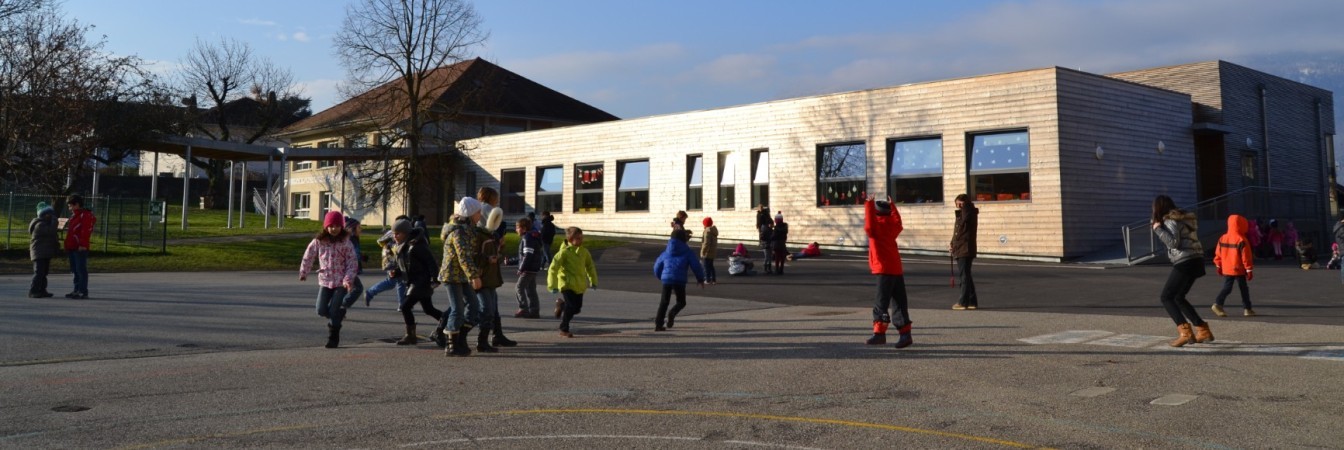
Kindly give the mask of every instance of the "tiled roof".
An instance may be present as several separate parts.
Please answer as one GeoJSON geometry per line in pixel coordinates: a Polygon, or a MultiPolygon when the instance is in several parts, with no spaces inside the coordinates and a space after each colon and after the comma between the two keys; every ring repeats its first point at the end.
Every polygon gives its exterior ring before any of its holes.
{"type": "MultiPolygon", "coordinates": [[[[437,103],[450,105],[466,114],[481,116],[502,116],[546,120],[562,123],[587,123],[616,120],[620,118],[539,84],[480,58],[476,58],[432,70],[427,76],[425,86],[435,87],[441,92],[429,94],[439,99],[437,103]],[[467,104],[459,105],[458,99],[467,98],[467,104]]],[[[285,127],[281,132],[282,136],[345,126],[370,120],[360,107],[365,101],[382,96],[401,80],[395,80],[285,127]]],[[[388,122],[387,126],[407,119],[408,111],[388,122]]]]}

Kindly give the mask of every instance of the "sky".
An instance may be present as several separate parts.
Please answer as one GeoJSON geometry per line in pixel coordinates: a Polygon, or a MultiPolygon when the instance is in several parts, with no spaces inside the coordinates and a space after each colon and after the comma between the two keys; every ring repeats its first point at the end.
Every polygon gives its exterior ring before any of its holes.
{"type": "MultiPolygon", "coordinates": [[[[530,79],[625,119],[805,96],[1053,66],[1105,73],[1218,59],[1244,64],[1262,56],[1289,53],[1344,59],[1344,2],[1284,0],[944,1],[854,0],[826,1],[777,0],[651,1],[606,0],[490,0],[473,2],[488,38],[475,54],[530,79]]],[[[63,0],[62,9],[106,38],[106,50],[151,61],[155,71],[170,75],[198,38],[212,42],[227,37],[249,43],[256,53],[292,70],[316,112],[341,102],[337,87],[346,74],[330,45],[352,0],[234,0],[227,2],[192,0],[63,0]]]]}

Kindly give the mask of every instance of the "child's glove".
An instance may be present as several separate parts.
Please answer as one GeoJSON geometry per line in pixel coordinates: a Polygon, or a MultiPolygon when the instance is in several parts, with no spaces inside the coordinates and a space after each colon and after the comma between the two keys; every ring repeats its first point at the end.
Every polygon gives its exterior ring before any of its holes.
{"type": "Polygon", "coordinates": [[[1253,272],[1249,270],[1248,270],[1246,274],[1246,277],[1247,281],[1251,281],[1253,278],[1253,272]]]}

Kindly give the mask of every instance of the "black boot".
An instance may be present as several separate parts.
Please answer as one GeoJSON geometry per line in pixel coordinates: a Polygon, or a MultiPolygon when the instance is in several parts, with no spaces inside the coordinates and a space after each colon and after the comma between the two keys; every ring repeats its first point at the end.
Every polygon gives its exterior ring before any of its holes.
{"type": "Polygon", "coordinates": [[[439,348],[448,348],[448,338],[444,335],[444,330],[441,326],[435,328],[430,336],[430,340],[434,342],[439,348]]]}
{"type": "Polygon", "coordinates": [[[416,345],[418,342],[418,337],[416,334],[416,327],[413,323],[409,325],[406,325],[406,335],[401,338],[400,340],[396,341],[396,345],[416,345]]]}
{"type": "Polygon", "coordinates": [[[489,343],[490,331],[483,328],[478,332],[478,338],[477,351],[485,353],[493,353],[498,352],[498,349],[494,347],[489,343]]]}
{"type": "Polygon", "coordinates": [[[325,348],[337,348],[339,343],[339,336],[340,326],[328,325],[329,332],[328,339],[325,345],[325,348]]]}
{"type": "Polygon", "coordinates": [[[501,324],[497,319],[494,329],[492,330],[493,334],[493,339],[491,340],[491,344],[496,347],[514,347],[518,345],[518,342],[508,339],[503,333],[501,324]]]}
{"type": "Polygon", "coordinates": [[[450,333],[451,344],[446,351],[446,356],[469,356],[471,352],[466,339],[466,333],[462,332],[450,333]]]}
{"type": "Polygon", "coordinates": [[[672,313],[667,316],[666,326],[667,328],[671,328],[674,326],[674,322],[676,315],[675,313],[672,313]]]}

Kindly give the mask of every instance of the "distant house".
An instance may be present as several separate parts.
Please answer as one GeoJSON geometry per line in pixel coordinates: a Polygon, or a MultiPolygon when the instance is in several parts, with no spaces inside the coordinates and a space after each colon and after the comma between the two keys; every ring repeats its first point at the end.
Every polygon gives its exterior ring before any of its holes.
{"type": "MultiPolygon", "coordinates": [[[[863,199],[892,197],[905,221],[900,246],[911,251],[945,252],[954,220],[952,199],[963,192],[980,203],[979,251],[989,256],[1060,261],[1111,249],[1121,244],[1121,225],[1147,219],[1154,195],[1166,194],[1185,206],[1254,185],[1324,194],[1332,186],[1333,93],[1220,60],[1106,75],[1055,67],[921,83],[514,134],[483,137],[466,142],[475,149],[458,189],[489,183],[519,206],[507,209],[512,218],[534,209],[563,213],[556,222],[603,234],[662,237],[674,212],[686,209],[694,219],[712,215],[723,240],[754,242],[754,209],[766,205],[784,216],[798,245],[809,242],[857,248],[868,245],[863,230],[863,199]]],[[[1318,195],[1313,210],[1324,219],[1328,195],[1318,195]]]]}
{"type": "MultiPolygon", "coordinates": [[[[442,139],[429,146],[451,146],[459,139],[618,120],[615,116],[555,91],[482,59],[478,58],[435,69],[427,74],[426,86],[434,86],[437,91],[428,94],[438,100],[422,111],[432,118],[430,126],[442,139]]],[[[357,164],[378,165],[382,162],[347,158],[344,163],[335,159],[298,160],[289,162],[288,215],[298,218],[319,219],[327,210],[336,209],[361,219],[365,223],[383,223],[383,206],[391,217],[403,214],[423,214],[433,223],[441,223],[452,211],[453,197],[475,192],[477,184],[464,181],[458,189],[452,191],[446,179],[433,177],[422,181],[433,186],[421,189],[424,197],[417,199],[420,211],[406,211],[407,199],[396,193],[380,198],[363,198],[359,184],[365,182],[352,167],[357,164]]],[[[358,154],[360,150],[381,144],[404,148],[397,132],[408,120],[408,111],[397,111],[389,115],[370,108],[381,104],[395,81],[369,91],[286,127],[279,135],[297,149],[342,148],[349,154],[358,154]]],[[[419,164],[438,164],[427,158],[419,164]]],[[[453,161],[449,164],[461,165],[463,161],[453,161]]],[[[451,167],[441,173],[453,173],[451,167]]]]}
{"type": "MultiPolygon", "coordinates": [[[[190,130],[185,136],[211,139],[221,137],[223,132],[218,125],[218,115],[227,113],[230,132],[229,141],[242,143],[260,132],[267,134],[252,142],[257,145],[279,147],[286,145],[284,141],[274,139],[270,135],[288,125],[309,115],[307,107],[298,108],[297,115],[279,118],[269,131],[263,131],[263,126],[257,123],[256,110],[265,107],[257,100],[247,96],[228,103],[222,111],[217,107],[201,111],[199,119],[206,131],[190,130]]],[[[185,176],[185,166],[182,156],[157,152],[141,151],[137,156],[139,176],[150,176],[156,174],[178,178],[185,176]],[[155,163],[157,153],[157,168],[155,163]]],[[[255,164],[248,165],[248,172],[255,178],[264,177],[267,172],[265,164],[255,164]]],[[[207,174],[198,167],[193,168],[192,178],[206,178],[207,174]]],[[[182,114],[189,115],[190,109],[180,108],[182,114]]]]}

